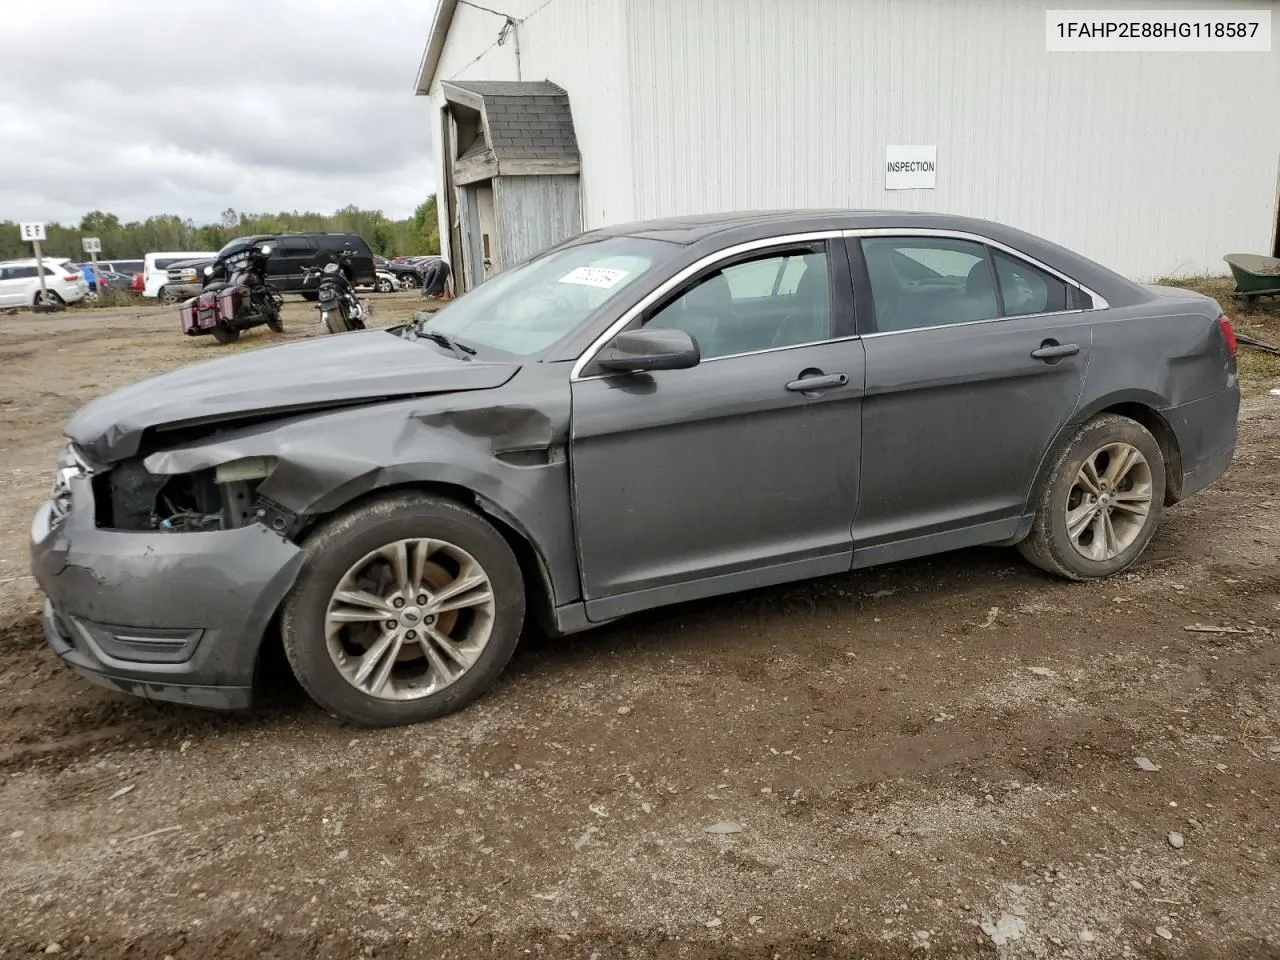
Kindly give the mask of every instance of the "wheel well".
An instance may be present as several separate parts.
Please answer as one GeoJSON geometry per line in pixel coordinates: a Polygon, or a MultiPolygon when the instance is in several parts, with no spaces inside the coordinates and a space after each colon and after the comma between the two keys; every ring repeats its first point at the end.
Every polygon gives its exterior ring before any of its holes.
{"type": "MultiPolygon", "coordinates": [[[[536,549],[523,531],[495,505],[463,486],[441,482],[423,481],[378,488],[343,504],[331,513],[349,510],[364,502],[391,494],[413,492],[431,494],[449,499],[476,510],[505,538],[518,562],[524,583],[529,612],[544,631],[554,632],[554,597],[548,572],[536,549]]],[[[324,518],[312,517],[313,522],[324,518]]]]}
{"type": "Polygon", "coordinates": [[[1151,433],[1159,445],[1165,461],[1166,482],[1165,505],[1172,505],[1182,499],[1182,489],[1183,473],[1180,448],[1175,434],[1165,419],[1153,409],[1137,402],[1127,402],[1114,405],[1098,412],[1119,415],[1138,422],[1151,433]]]}

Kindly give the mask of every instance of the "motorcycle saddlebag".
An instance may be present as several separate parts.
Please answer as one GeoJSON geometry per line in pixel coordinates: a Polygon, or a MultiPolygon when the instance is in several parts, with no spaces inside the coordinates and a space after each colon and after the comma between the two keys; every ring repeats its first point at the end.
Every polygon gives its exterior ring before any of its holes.
{"type": "Polygon", "coordinates": [[[179,307],[182,329],[184,335],[195,335],[201,332],[198,319],[198,303],[201,298],[197,296],[186,300],[179,307]]]}

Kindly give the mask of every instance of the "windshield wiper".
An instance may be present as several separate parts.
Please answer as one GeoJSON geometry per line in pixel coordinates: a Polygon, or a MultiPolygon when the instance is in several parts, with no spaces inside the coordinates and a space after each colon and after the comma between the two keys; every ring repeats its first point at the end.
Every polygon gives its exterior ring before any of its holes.
{"type": "Polygon", "coordinates": [[[418,328],[417,335],[422,338],[427,339],[450,350],[461,360],[468,360],[477,353],[475,349],[452,339],[442,332],[418,328]]]}

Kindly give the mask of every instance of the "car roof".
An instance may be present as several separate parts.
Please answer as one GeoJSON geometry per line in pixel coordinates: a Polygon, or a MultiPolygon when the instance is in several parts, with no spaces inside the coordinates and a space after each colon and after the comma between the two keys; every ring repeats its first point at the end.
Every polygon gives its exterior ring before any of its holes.
{"type": "Polygon", "coordinates": [[[0,261],[0,266],[35,266],[39,263],[63,263],[72,262],[71,258],[51,256],[43,257],[38,261],[34,258],[26,258],[0,261]]]}
{"type": "Polygon", "coordinates": [[[988,233],[993,229],[1008,229],[992,222],[970,217],[921,211],[873,209],[819,209],[736,211],[661,218],[615,225],[592,231],[593,236],[637,236],[683,244],[691,244],[714,236],[731,233],[777,233],[779,228],[797,231],[894,227],[913,228],[937,228],[988,233]]]}
{"type": "Polygon", "coordinates": [[[616,225],[581,234],[571,242],[589,242],[610,237],[636,237],[683,245],[717,249],[741,243],[803,233],[869,229],[901,230],[908,233],[919,230],[938,230],[969,234],[992,241],[1048,265],[1101,294],[1114,306],[1129,305],[1149,298],[1149,291],[1106,267],[1053,242],[1008,225],[978,218],[924,211],[805,209],[777,211],[743,211],[664,218],[616,225]]]}

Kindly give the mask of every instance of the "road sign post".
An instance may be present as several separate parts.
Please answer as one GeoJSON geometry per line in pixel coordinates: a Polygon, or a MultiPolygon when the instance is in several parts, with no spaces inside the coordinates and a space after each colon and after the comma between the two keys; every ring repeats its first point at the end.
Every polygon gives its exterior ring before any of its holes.
{"type": "Polygon", "coordinates": [[[91,257],[93,277],[94,275],[95,291],[100,298],[103,291],[97,260],[98,253],[101,252],[101,243],[99,238],[86,237],[82,239],[82,245],[84,252],[89,253],[91,257]]]}
{"type": "Polygon", "coordinates": [[[20,228],[22,239],[33,244],[34,253],[40,290],[40,308],[46,310],[51,308],[44,274],[40,242],[46,239],[45,223],[41,222],[20,223],[20,228]]]}

